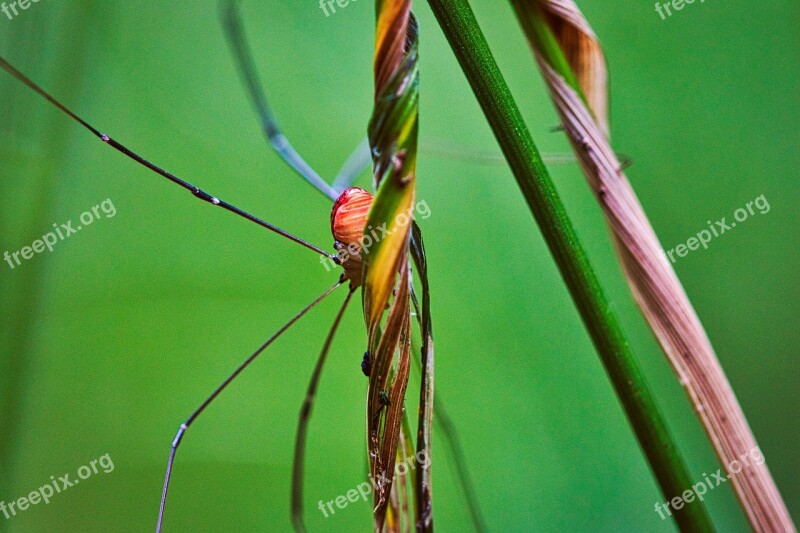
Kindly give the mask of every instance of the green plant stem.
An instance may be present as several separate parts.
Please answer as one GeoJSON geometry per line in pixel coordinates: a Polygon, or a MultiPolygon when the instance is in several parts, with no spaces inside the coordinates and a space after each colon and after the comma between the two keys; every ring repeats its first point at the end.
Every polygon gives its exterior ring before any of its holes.
{"type": "MultiPolygon", "coordinates": [[[[691,487],[691,480],[676,445],[624,334],[620,323],[600,285],[599,280],[577,235],[508,87],[501,74],[467,0],[428,0],[482,108],[534,217],[540,228],[600,357],[665,497],[669,499],[691,487]]],[[[693,503],[673,513],[682,531],[714,531],[703,506],[693,503]]]]}

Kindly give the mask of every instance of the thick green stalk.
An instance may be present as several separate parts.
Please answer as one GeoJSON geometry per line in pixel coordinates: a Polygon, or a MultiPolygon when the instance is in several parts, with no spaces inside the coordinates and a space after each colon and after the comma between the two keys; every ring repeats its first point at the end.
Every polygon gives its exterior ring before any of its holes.
{"type": "MultiPolygon", "coordinates": [[[[506,83],[495,61],[467,0],[428,0],[483,110],[535,219],[539,226],[585,324],[665,497],[671,499],[691,486],[691,480],[676,445],[624,334],[619,321],[601,287],[598,278],[578,237],[506,83]]],[[[684,531],[712,531],[713,527],[702,505],[691,504],[675,514],[679,525],[684,531]]]]}

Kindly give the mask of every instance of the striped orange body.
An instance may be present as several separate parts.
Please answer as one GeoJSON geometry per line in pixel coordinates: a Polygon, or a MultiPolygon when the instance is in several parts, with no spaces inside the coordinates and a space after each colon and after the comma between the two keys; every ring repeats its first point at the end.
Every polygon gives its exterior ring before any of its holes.
{"type": "Polygon", "coordinates": [[[334,246],[345,272],[346,277],[350,280],[352,285],[358,288],[362,283],[362,262],[361,251],[363,234],[367,219],[374,197],[367,191],[358,187],[351,187],[342,192],[334,204],[331,213],[331,230],[335,240],[334,246]]]}

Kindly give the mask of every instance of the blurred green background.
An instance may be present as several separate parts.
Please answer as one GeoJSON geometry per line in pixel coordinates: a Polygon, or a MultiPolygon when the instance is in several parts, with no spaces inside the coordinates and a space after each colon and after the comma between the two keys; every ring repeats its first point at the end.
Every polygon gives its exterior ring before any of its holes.
{"type": "MultiPolygon", "coordinates": [[[[154,528],[168,447],[179,424],[244,357],[335,279],[310,252],[200,201],[105,146],[4,73],[0,73],[0,251],[15,251],[109,197],[118,211],[14,269],[0,265],[0,500],[12,501],[108,452],[116,467],[0,523],[0,530],[145,531],[154,528]]],[[[506,166],[438,158],[428,148],[442,142],[499,153],[484,119],[427,5],[419,3],[421,70],[421,150],[418,195],[433,212],[422,224],[428,250],[435,334],[437,393],[456,420],[490,530],[673,531],[653,510],[661,496],[537,228],[506,166]]],[[[763,193],[772,208],[677,262],[675,268],[699,312],[795,520],[800,519],[798,320],[798,252],[800,65],[797,54],[800,5],[794,2],[725,1],[691,5],[662,21],[649,1],[579,2],[606,48],[611,74],[614,147],[634,160],[629,175],[665,247],[670,249],[763,193]]],[[[220,27],[215,2],[76,1],[36,3],[11,21],[0,14],[0,53],[99,128],[183,178],[318,245],[330,248],[329,203],[286,167],[266,145],[238,79],[220,27]]],[[[297,415],[311,370],[343,292],[324,303],[277,342],[191,429],[178,456],[166,524],[171,531],[288,531],[290,469],[297,415]]],[[[360,0],[326,17],[315,1],[250,2],[242,2],[243,16],[272,105],[289,138],[322,175],[330,179],[364,134],[371,109],[372,3],[360,0]]],[[[364,415],[366,381],[359,368],[366,339],[360,311],[353,307],[346,318],[323,377],[310,431],[306,475],[306,522],[310,530],[369,530],[370,505],[352,504],[326,520],[316,508],[365,480],[364,415]]],[[[698,481],[719,467],[693,413],[626,289],[602,217],[576,164],[552,166],[553,175],[698,481]]],[[[565,136],[548,131],[558,122],[509,4],[476,1],[477,14],[542,151],[568,152],[565,136]]],[[[439,435],[433,457],[436,525],[445,532],[470,528],[465,507],[439,435]]],[[[706,500],[720,531],[748,530],[729,485],[709,492],[706,500]]]]}

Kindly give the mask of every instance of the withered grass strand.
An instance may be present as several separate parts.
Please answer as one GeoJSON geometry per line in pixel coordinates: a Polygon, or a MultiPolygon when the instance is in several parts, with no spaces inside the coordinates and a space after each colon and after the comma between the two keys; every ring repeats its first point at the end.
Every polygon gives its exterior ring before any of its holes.
{"type": "MultiPolygon", "coordinates": [[[[435,409],[434,398],[434,347],[430,301],[430,293],[427,270],[427,262],[422,232],[415,222],[412,229],[411,252],[421,284],[422,297],[421,308],[421,317],[418,316],[422,334],[420,393],[418,415],[416,457],[421,455],[427,459],[421,463],[417,461],[418,472],[415,478],[416,521],[421,531],[433,531],[432,508],[431,449],[433,422],[435,409]]],[[[468,478],[464,488],[472,519],[480,515],[475,501],[469,498],[473,493],[468,478]]],[[[447,427],[444,433],[451,439],[456,439],[455,430],[447,427]]],[[[463,454],[456,454],[454,460],[459,463],[460,468],[466,468],[460,462],[464,460],[463,454]]]]}
{"type": "Polygon", "coordinates": [[[703,327],[684,289],[663,252],[657,237],[610,144],[607,117],[607,84],[606,65],[602,49],[588,22],[573,0],[511,0],[522,26],[529,40],[565,130],[586,177],[606,217],[630,288],[698,415],[723,467],[729,475],[735,492],[752,527],[757,531],[796,531],[766,464],[751,464],[737,474],[730,467],[758,446],[756,440],[703,327]]]}

